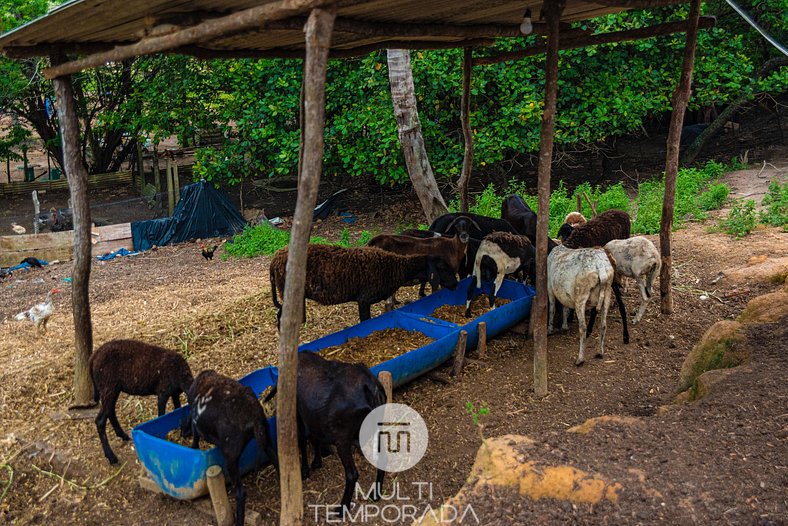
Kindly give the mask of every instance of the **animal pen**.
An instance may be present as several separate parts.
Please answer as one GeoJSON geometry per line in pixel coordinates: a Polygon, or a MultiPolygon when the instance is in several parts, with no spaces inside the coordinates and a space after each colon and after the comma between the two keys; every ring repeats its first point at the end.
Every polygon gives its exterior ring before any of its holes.
{"type": "Polygon", "coordinates": [[[467,207],[467,192],[473,153],[469,123],[471,67],[546,53],[546,77],[538,169],[537,290],[532,319],[534,336],[534,390],[539,397],[547,394],[547,247],[550,180],[557,91],[558,50],[685,32],[686,40],[681,76],[672,99],[673,110],[667,144],[664,198],[660,233],[662,313],[671,314],[671,234],[681,127],[689,96],[698,29],[712,27],[714,20],[700,17],[700,0],[691,0],[688,20],[600,35],[571,27],[570,23],[632,8],[652,8],[681,3],[687,0],[418,0],[285,0],[250,2],[239,0],[198,0],[191,2],[96,0],[74,0],[52,10],[49,14],[0,37],[0,48],[9,57],[50,56],[51,66],[42,73],[54,82],[65,163],[74,210],[74,240],[73,307],[76,353],[74,394],[77,405],[89,401],[91,389],[87,365],[93,344],[88,294],[91,251],[90,214],[87,191],[87,173],[80,160],[79,130],[70,74],[144,54],[165,53],[191,55],[200,58],[287,58],[304,60],[298,193],[288,260],[282,324],[278,345],[279,365],[277,408],[282,524],[301,524],[303,513],[295,415],[295,388],[298,334],[303,303],[306,251],[321,172],[325,115],[325,88],[327,60],[361,56],[380,49],[464,49],[462,119],[466,149],[460,186],[463,208],[467,207]],[[521,30],[537,34],[537,44],[504,54],[484,51],[498,39],[522,37],[521,30]]]}

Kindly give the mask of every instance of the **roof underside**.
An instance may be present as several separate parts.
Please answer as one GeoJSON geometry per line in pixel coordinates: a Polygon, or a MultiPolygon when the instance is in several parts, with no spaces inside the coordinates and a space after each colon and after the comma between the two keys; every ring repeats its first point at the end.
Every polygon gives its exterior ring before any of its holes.
{"type": "MultiPolygon", "coordinates": [[[[54,9],[45,16],[0,37],[0,49],[12,52],[14,48],[42,49],[46,46],[56,46],[66,52],[86,50],[86,46],[98,49],[134,43],[148,35],[179,29],[273,1],[256,0],[74,0],[54,9]]],[[[457,34],[441,34],[439,30],[426,35],[404,35],[396,29],[403,24],[439,24],[445,27],[496,25],[516,28],[521,22],[525,9],[531,8],[534,22],[540,21],[542,0],[340,0],[337,18],[345,23],[335,29],[332,44],[333,50],[350,50],[390,41],[432,41],[445,44],[460,43],[468,38],[457,34]],[[377,31],[366,32],[353,26],[354,21],[367,26],[380,26],[377,31]]],[[[252,30],[198,43],[200,49],[227,52],[237,51],[290,52],[304,50],[304,34],[298,20],[293,19],[252,30]]],[[[573,22],[623,10],[610,2],[596,3],[591,0],[567,0],[561,21],[573,22]]]]}

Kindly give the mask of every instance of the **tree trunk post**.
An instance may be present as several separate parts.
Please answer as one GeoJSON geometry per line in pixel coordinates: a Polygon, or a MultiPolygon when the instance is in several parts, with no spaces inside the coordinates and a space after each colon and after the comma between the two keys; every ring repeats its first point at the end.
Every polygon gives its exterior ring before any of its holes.
{"type": "Polygon", "coordinates": [[[391,372],[387,371],[381,371],[378,375],[378,379],[383,387],[386,394],[387,403],[393,403],[393,381],[391,372]]]}
{"type": "Polygon", "coordinates": [[[677,174],[679,161],[680,139],[684,117],[690,95],[690,90],[696,50],[700,4],[700,0],[692,0],[690,7],[690,13],[687,22],[686,40],[680,80],[672,98],[672,113],[667,142],[665,177],[665,188],[660,229],[660,248],[662,263],[660,278],[661,312],[667,315],[672,314],[673,310],[672,281],[671,276],[672,270],[671,239],[675,199],[677,174]]]}
{"type": "Polygon", "coordinates": [[[34,208],[33,223],[33,233],[38,235],[39,231],[39,223],[38,219],[40,212],[40,203],[38,197],[37,191],[33,189],[32,196],[33,204],[34,208]]]}
{"type": "Polygon", "coordinates": [[[59,124],[64,155],[64,168],[68,178],[72,206],[74,230],[74,262],[72,274],[72,287],[73,317],[75,329],[74,406],[88,406],[92,399],[92,383],[88,362],[92,352],[92,327],[89,297],[89,282],[91,266],[91,219],[88,196],[88,174],[80,154],[80,133],[75,104],[72,82],[70,76],[57,78],[53,80],[59,124]]]}
{"type": "Polygon", "coordinates": [[[167,190],[168,198],[168,215],[172,216],[174,209],[175,200],[174,193],[172,171],[172,163],[170,157],[166,155],[166,166],[165,173],[167,190]]]}
{"type": "Polygon", "coordinates": [[[536,294],[533,321],[534,355],[534,391],[537,397],[547,396],[547,270],[550,182],[553,147],[554,123],[557,93],[559,34],[560,18],[565,3],[561,1],[545,2],[543,10],[546,24],[548,28],[548,41],[545,70],[545,99],[540,136],[540,151],[538,167],[538,200],[536,246],[537,250],[536,265],[536,294]]]}
{"type": "Polygon", "coordinates": [[[177,162],[173,158],[172,172],[173,178],[173,182],[175,197],[175,204],[179,203],[180,197],[180,187],[179,172],[179,168],[177,162]]]}
{"type": "Polygon", "coordinates": [[[221,526],[232,526],[234,523],[234,515],[229,501],[225,481],[221,465],[212,465],[206,471],[206,483],[218,525],[221,526]]]}
{"type": "Polygon", "coordinates": [[[138,139],[136,146],[136,151],[138,178],[137,184],[141,192],[145,185],[144,157],[143,151],[143,147],[142,143],[138,139]]]}
{"type": "Polygon", "coordinates": [[[428,157],[421,129],[416,100],[409,51],[400,49],[387,49],[390,85],[395,115],[398,127],[398,134],[410,178],[429,223],[448,211],[444,200],[438,188],[428,157]]]}
{"type": "Polygon", "coordinates": [[[472,130],[470,122],[470,97],[472,74],[473,57],[471,48],[465,48],[462,65],[463,67],[463,74],[461,108],[461,119],[464,143],[464,153],[461,176],[458,185],[458,191],[460,198],[461,212],[467,213],[469,206],[468,190],[473,164],[473,139],[472,130]]]}
{"type": "Polygon", "coordinates": [[[280,474],[281,508],[280,525],[302,525],[303,517],[303,500],[296,420],[297,344],[302,315],[308,242],[321,174],[324,143],[326,73],[328,56],[336,10],[335,6],[312,10],[305,26],[306,54],[304,83],[305,119],[302,171],[299,177],[298,194],[289,247],[278,349],[279,374],[277,388],[277,431],[280,474]]]}
{"type": "Polygon", "coordinates": [[[162,193],[162,188],[160,176],[160,172],[158,150],[157,145],[154,145],[153,150],[152,158],[153,172],[154,184],[157,197],[162,193]]]}

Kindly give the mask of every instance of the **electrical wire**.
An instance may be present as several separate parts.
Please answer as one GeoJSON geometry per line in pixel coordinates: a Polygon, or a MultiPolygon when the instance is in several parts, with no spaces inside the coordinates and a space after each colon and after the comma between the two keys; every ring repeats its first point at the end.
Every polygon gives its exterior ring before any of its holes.
{"type": "Polygon", "coordinates": [[[745,11],[732,0],[725,0],[729,5],[746,21],[764,37],[769,42],[782,53],[788,57],[788,49],[775,38],[768,33],[745,11]]]}

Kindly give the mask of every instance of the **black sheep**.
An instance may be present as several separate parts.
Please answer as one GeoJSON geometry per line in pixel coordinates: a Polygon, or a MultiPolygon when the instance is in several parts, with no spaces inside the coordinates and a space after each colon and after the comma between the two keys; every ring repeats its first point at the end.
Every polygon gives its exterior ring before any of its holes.
{"type": "MultiPolygon", "coordinates": [[[[432,255],[401,256],[373,247],[357,248],[346,248],[335,246],[311,244],[308,248],[306,267],[305,297],[327,306],[354,301],[358,303],[360,322],[371,318],[371,305],[389,298],[403,285],[415,280],[428,280],[434,291],[440,286],[455,290],[458,278],[444,257],[432,255]]],[[[269,270],[273,302],[279,311],[277,319],[282,315],[277,290],[284,291],[288,250],[286,246],[277,252],[272,259],[269,270]]]]}
{"type": "Polygon", "coordinates": [[[630,237],[631,225],[631,220],[629,216],[626,212],[619,210],[608,210],[583,224],[576,226],[563,243],[567,248],[584,248],[603,247],[609,242],[615,239],[627,239],[630,237]]]}
{"type": "MultiPolygon", "coordinates": [[[[297,414],[303,478],[309,477],[310,469],[319,469],[322,465],[323,452],[334,446],[345,470],[345,487],[338,511],[349,509],[356,483],[359,477],[353,458],[353,447],[357,443],[362,423],[369,413],[387,402],[384,388],[364,364],[350,364],[325,359],[312,352],[299,352],[297,388],[297,414]],[[307,442],[312,445],[314,457],[310,467],[307,454],[307,442]]],[[[374,501],[380,498],[385,472],[378,468],[373,494],[374,501]]],[[[272,398],[276,392],[272,392],[267,399],[272,398]]]]}
{"type": "Polygon", "coordinates": [[[192,443],[191,447],[197,450],[201,438],[217,446],[223,455],[229,480],[234,487],[236,502],[236,526],[244,525],[246,492],[241,483],[239,462],[246,445],[254,438],[278,471],[278,459],[273,447],[267,420],[264,411],[252,389],[230,378],[221,375],[211,370],[200,372],[188,391],[189,413],[187,424],[191,424],[192,443]]]}
{"type": "MultiPolygon", "coordinates": [[[[536,246],[537,215],[520,196],[513,194],[505,199],[502,204],[501,217],[509,222],[519,234],[526,236],[534,247],[536,246]]],[[[548,236],[548,254],[558,245],[548,236]]]]}
{"type": "Polygon", "coordinates": [[[171,398],[175,408],[180,407],[180,394],[188,391],[193,379],[191,371],[183,356],[171,350],[134,340],[111,340],[100,347],[90,357],[89,366],[93,384],[93,399],[101,401],[101,407],[95,421],[104,453],[110,463],[115,464],[118,460],[109,445],[106,433],[106,423],[108,418],[118,438],[126,442],[130,439],[118,422],[116,412],[116,403],[120,392],[140,396],[157,395],[158,416],[165,414],[167,401],[171,398]]]}

